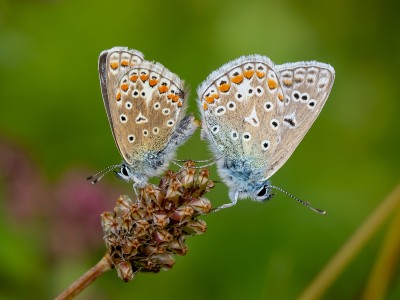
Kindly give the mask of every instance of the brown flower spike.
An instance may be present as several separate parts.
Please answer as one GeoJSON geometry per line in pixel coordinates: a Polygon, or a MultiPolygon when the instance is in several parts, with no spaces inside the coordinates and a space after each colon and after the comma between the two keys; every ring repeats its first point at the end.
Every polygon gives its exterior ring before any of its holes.
{"type": "Polygon", "coordinates": [[[119,196],[114,211],[101,214],[104,238],[109,256],[121,279],[125,281],[131,281],[137,272],[158,272],[162,269],[171,269],[175,262],[174,254],[184,256],[188,250],[185,241],[187,236],[202,234],[206,229],[206,223],[197,217],[208,213],[212,210],[210,201],[202,197],[207,192],[215,185],[209,178],[209,172],[206,168],[198,172],[192,161],[188,161],[182,169],[176,173],[169,171],[162,177],[159,186],[149,184],[138,190],[138,197],[133,202],[127,195],[119,196]]]}

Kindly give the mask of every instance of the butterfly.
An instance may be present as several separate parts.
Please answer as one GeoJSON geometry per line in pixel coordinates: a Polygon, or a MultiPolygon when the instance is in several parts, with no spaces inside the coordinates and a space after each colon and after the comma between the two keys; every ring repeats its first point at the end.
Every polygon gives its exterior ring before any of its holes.
{"type": "Polygon", "coordinates": [[[229,196],[231,203],[222,205],[219,209],[235,205],[239,199],[250,198],[256,201],[265,201],[272,196],[269,178],[287,161],[306,134],[321,111],[331,91],[335,75],[334,69],[330,65],[314,61],[289,63],[276,65],[267,57],[259,55],[250,55],[241,57],[225,64],[217,70],[211,73],[208,77],[198,88],[198,103],[202,118],[202,138],[208,140],[211,150],[217,158],[216,163],[220,176],[229,188],[229,196]]]}
{"type": "MultiPolygon", "coordinates": [[[[192,115],[185,115],[185,110],[187,106],[187,93],[184,86],[184,82],[176,75],[159,63],[146,61],[141,52],[123,47],[115,47],[100,53],[98,65],[101,89],[103,99],[109,122],[116,145],[124,161],[118,165],[112,166],[108,169],[118,168],[117,176],[126,181],[133,181],[135,186],[143,186],[150,177],[160,175],[167,167],[169,162],[174,156],[178,146],[185,142],[196,130],[197,125],[192,115]]],[[[92,177],[93,183],[100,179],[92,177]]]]}

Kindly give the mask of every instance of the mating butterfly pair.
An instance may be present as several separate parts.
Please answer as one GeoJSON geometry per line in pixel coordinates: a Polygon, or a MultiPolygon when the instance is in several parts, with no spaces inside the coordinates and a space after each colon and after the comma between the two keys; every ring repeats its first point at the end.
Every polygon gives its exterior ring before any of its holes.
{"type": "MultiPolygon", "coordinates": [[[[202,117],[202,138],[207,139],[216,158],[219,174],[230,190],[229,195],[231,202],[220,207],[224,208],[234,205],[238,199],[249,197],[257,201],[262,201],[271,197],[269,178],[286,162],[312,125],[325,103],[332,88],[335,74],[333,69],[330,65],[313,61],[275,65],[268,57],[257,55],[241,57],[224,65],[210,74],[198,89],[198,102],[202,117]]],[[[149,177],[161,174],[175,154],[177,147],[188,139],[198,127],[192,115],[184,115],[187,104],[187,93],[182,80],[159,63],[146,61],[141,52],[122,47],[116,47],[99,54],[99,70],[102,94],[108,118],[116,144],[124,160],[118,167],[118,176],[127,181],[132,181],[137,185],[143,185],[149,177]]]]}

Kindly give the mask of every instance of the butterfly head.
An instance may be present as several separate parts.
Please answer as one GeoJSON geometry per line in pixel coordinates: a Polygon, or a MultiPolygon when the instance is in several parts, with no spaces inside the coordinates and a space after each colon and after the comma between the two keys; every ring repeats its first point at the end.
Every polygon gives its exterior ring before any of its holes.
{"type": "Polygon", "coordinates": [[[132,181],[134,176],[133,177],[133,173],[129,167],[124,163],[122,163],[115,172],[117,177],[127,182],[132,181]]]}
{"type": "Polygon", "coordinates": [[[148,178],[149,177],[144,174],[138,173],[134,171],[133,167],[132,167],[125,162],[120,165],[117,168],[114,172],[115,172],[117,177],[125,181],[126,182],[134,182],[134,185],[139,187],[144,186],[147,182],[148,178]]]}
{"type": "Polygon", "coordinates": [[[230,194],[232,202],[236,202],[239,199],[251,198],[253,200],[257,202],[263,202],[268,200],[275,194],[271,193],[269,181],[267,180],[264,180],[251,183],[243,181],[242,184],[238,184],[236,189],[231,189],[230,194]]]}

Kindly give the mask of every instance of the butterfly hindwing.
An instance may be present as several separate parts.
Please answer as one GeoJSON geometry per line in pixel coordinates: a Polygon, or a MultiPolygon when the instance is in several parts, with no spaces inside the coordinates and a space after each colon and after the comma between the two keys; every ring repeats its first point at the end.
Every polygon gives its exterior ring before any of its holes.
{"type": "Polygon", "coordinates": [[[279,116],[279,120],[281,127],[278,138],[280,139],[280,146],[275,148],[270,154],[269,159],[270,163],[268,167],[265,171],[265,178],[269,178],[286,162],[309,130],[321,111],[331,91],[335,76],[333,68],[327,64],[312,61],[310,62],[305,62],[289,63],[276,66],[284,96],[284,108],[279,116]]]}

